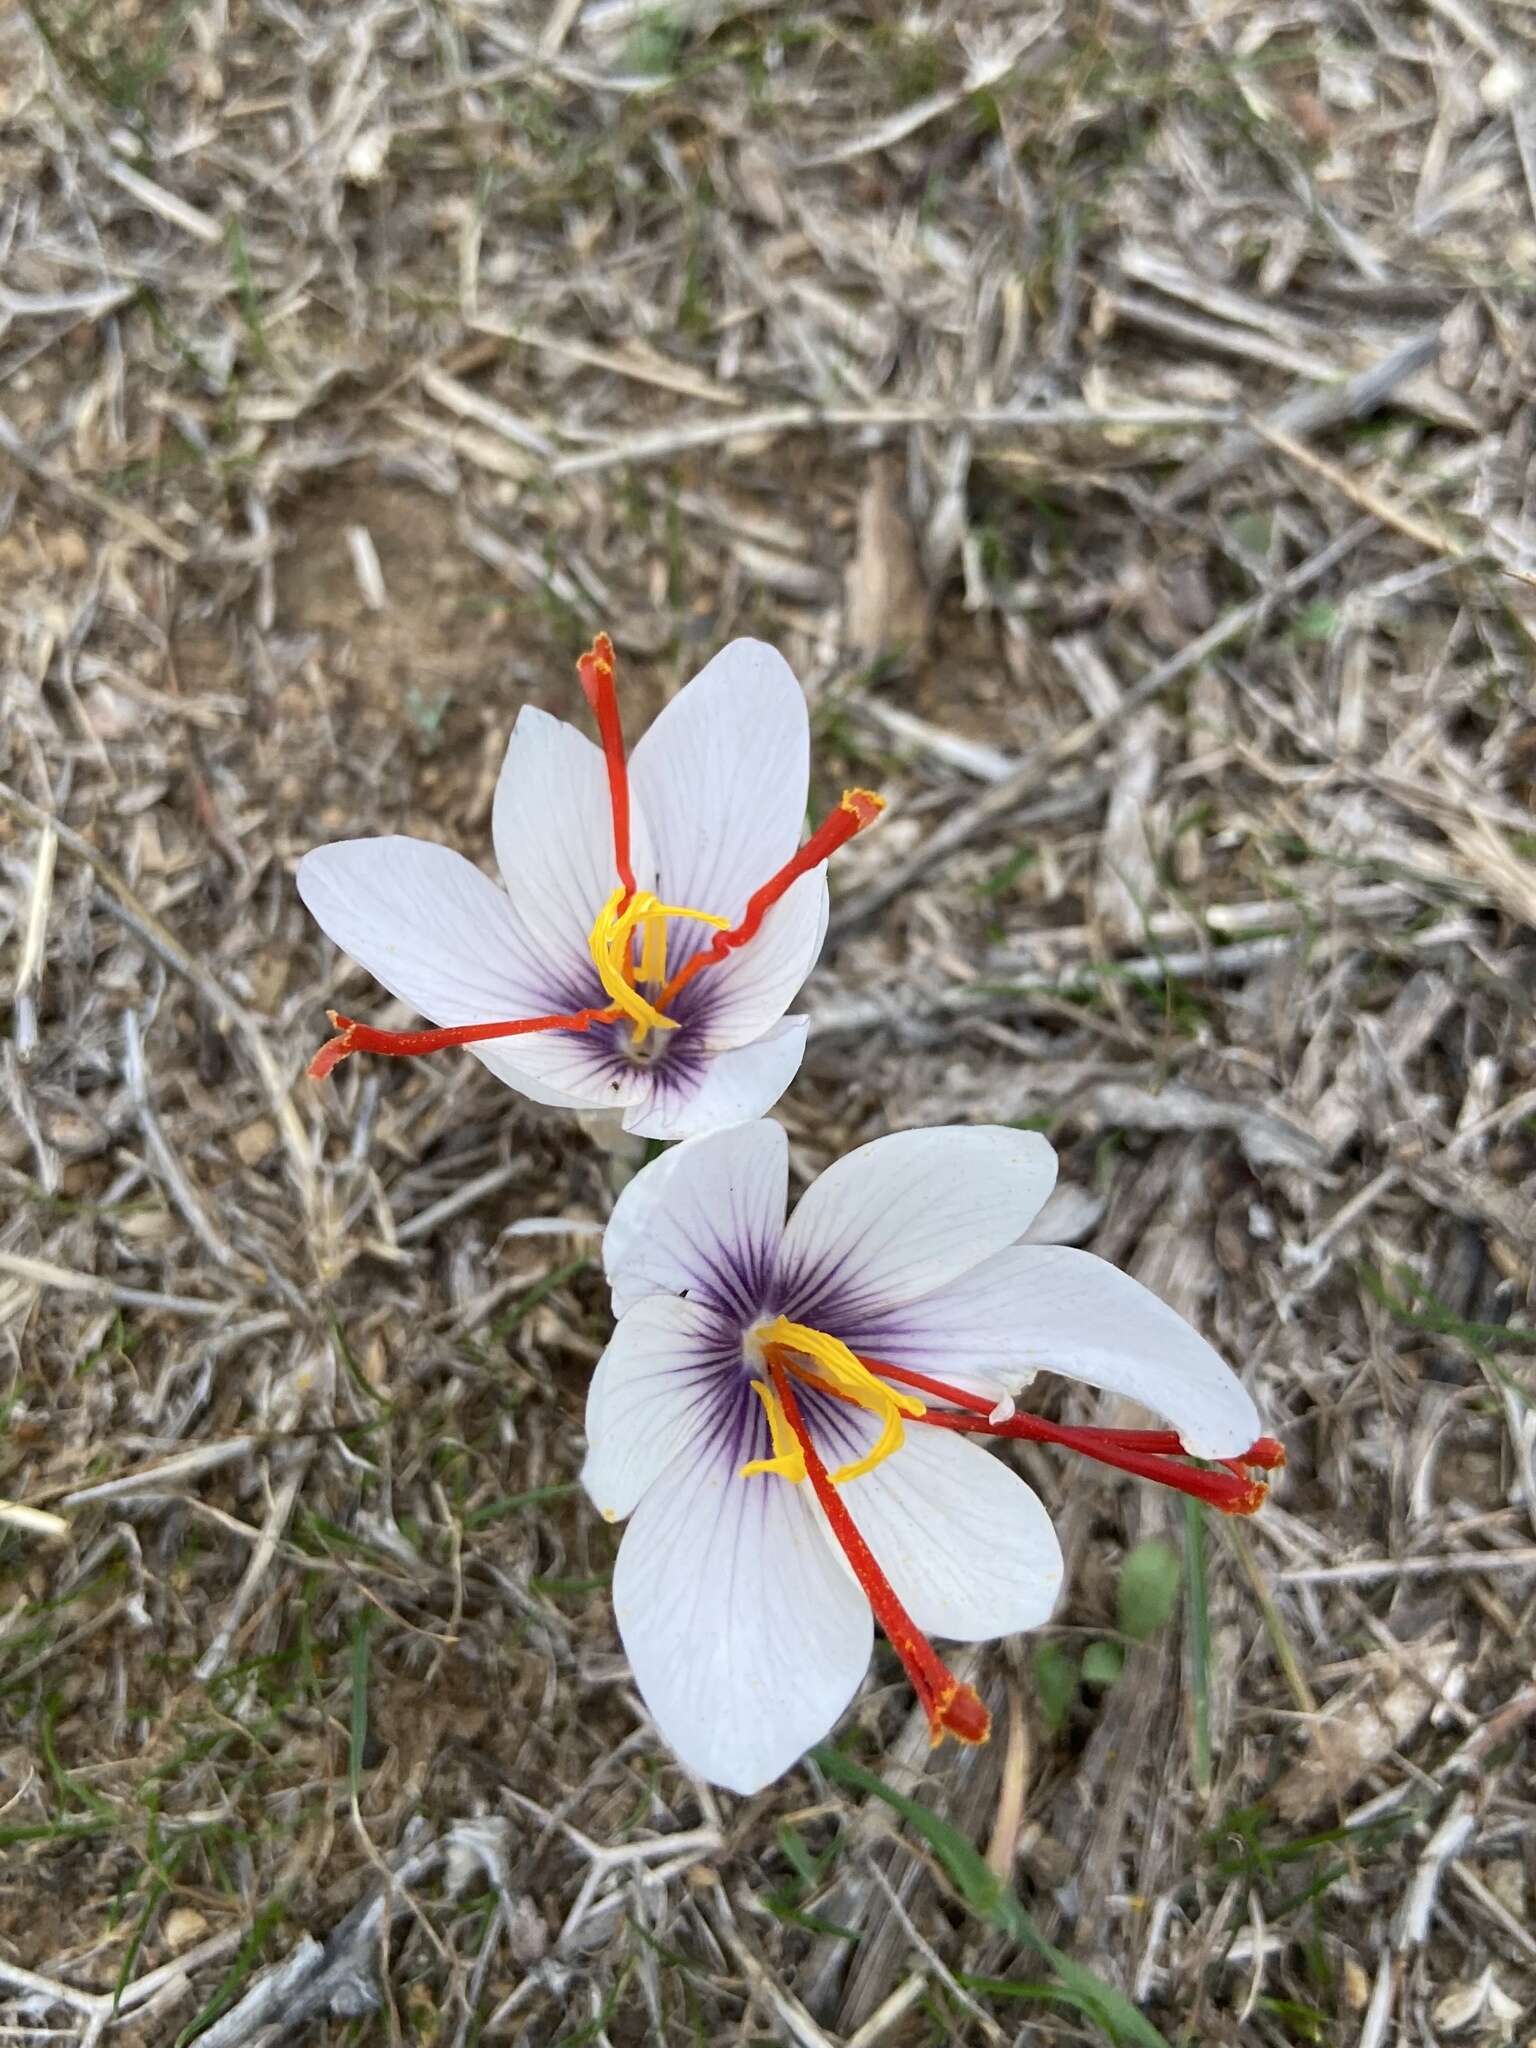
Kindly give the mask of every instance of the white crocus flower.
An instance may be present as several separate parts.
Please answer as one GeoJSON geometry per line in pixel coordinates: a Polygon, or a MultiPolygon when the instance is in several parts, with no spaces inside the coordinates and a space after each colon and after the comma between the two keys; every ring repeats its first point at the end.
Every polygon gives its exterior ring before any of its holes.
{"type": "Polygon", "coordinates": [[[298,893],[326,933],[392,993],[433,1020],[436,1030],[388,1033],[331,1013],[339,1031],[310,1065],[317,1080],[354,1052],[418,1055],[464,1044],[501,1079],[534,1101],[559,1108],[621,1110],[626,1131],[657,1140],[687,1137],[759,1115],[779,1098],[802,1060],[807,1020],[783,1016],[818,956],[827,924],[826,858],[880,813],[881,799],[854,789],[801,846],[809,777],[808,715],[793,672],[770,646],[744,639],[726,646],[665,708],[625,761],[610,641],[602,634],[577,666],[603,745],[534,706],[519,713],[495,793],[492,832],[504,890],[450,848],[401,836],[339,842],[309,852],[298,866],[298,893]]]}
{"type": "Polygon", "coordinates": [[[661,1733],[690,1770],[743,1793],[763,1787],[831,1728],[862,1680],[878,1618],[927,1712],[934,1738],[985,1739],[989,1718],[977,1695],[948,1671],[927,1638],[989,1640],[1044,1623],[1063,1581],[1060,1549],[1041,1502],[1013,1469],[964,1436],[991,1434],[1058,1443],[1195,1495],[1228,1512],[1253,1512],[1264,1491],[1241,1467],[1282,1461],[1237,1378],[1192,1327],[1146,1289],[1090,1253],[1018,1242],[1054,1185],[1056,1158],[1043,1136],[999,1127],[919,1129],[876,1140],[833,1164],[805,1193],[787,1224],[788,1145],[778,1124],[761,1121],[691,1140],[644,1169],[619,1196],[603,1246],[618,1324],[590,1387],[584,1486],[607,1519],[629,1517],[613,1579],[616,1616],[638,1687],[661,1733]],[[1172,1423],[1171,1431],[1074,1429],[1013,1412],[1012,1399],[1042,1367],[1141,1401],[1172,1423]]]}

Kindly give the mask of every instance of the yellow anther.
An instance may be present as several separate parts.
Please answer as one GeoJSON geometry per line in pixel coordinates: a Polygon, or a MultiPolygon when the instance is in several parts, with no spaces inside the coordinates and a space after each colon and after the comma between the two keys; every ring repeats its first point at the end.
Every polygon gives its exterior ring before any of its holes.
{"type": "Polygon", "coordinates": [[[750,1385],[762,1402],[770,1428],[773,1456],[748,1462],[740,1470],[740,1476],[770,1473],[798,1483],[807,1477],[804,1455],[790,1427],[777,1394],[765,1381],[753,1380],[750,1385]]]}
{"type": "MultiPolygon", "coordinates": [[[[820,1385],[874,1415],[881,1423],[880,1435],[866,1455],[829,1474],[836,1486],[868,1473],[900,1447],[904,1440],[903,1418],[921,1417],[926,1405],[913,1395],[897,1391],[867,1368],[842,1341],[828,1334],[780,1316],[754,1334],[763,1352],[775,1347],[796,1355],[785,1363],[806,1385],[820,1385]],[[798,1360],[809,1360],[816,1370],[808,1371],[798,1360]]],[[[747,1465],[742,1472],[772,1470],[790,1478],[804,1477],[804,1463],[770,1389],[753,1381],[768,1412],[776,1458],[747,1465]],[[787,1469],[791,1448],[800,1462],[797,1472],[787,1469]]]]}
{"type": "Polygon", "coordinates": [[[647,914],[642,921],[642,940],[637,977],[639,981],[652,985],[663,984],[666,979],[667,947],[666,916],[659,914],[647,914]]]}
{"type": "Polygon", "coordinates": [[[666,919],[677,916],[724,929],[729,928],[729,919],[687,907],[662,904],[650,891],[636,891],[626,903],[622,886],[607,899],[589,934],[589,950],[600,980],[611,1002],[631,1020],[637,1045],[652,1029],[673,1030],[678,1024],[640,996],[634,985],[637,978],[653,984],[666,980],[666,919]],[[641,932],[641,955],[638,970],[633,963],[633,934],[641,932]]]}

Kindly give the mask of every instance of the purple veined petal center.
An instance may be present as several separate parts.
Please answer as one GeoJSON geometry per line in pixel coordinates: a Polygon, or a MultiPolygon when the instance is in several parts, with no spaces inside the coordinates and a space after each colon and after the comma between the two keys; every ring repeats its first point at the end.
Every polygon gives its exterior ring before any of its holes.
{"type": "MultiPolygon", "coordinates": [[[[739,1478],[743,1465],[768,1456],[773,1446],[767,1413],[752,1384],[768,1378],[761,1337],[779,1316],[772,1307],[749,1314],[713,1309],[714,1332],[693,1353],[694,1396],[699,1407],[694,1456],[718,1463],[721,1482],[739,1478]]],[[[866,1450],[867,1412],[796,1374],[796,1397],[823,1456],[832,1464],[852,1463],[866,1450]]],[[[754,1486],[784,1483],[770,1474],[753,1474],[741,1483],[754,1486]]],[[[816,1374],[815,1360],[803,1360],[808,1374],[816,1374]]]]}
{"type": "MultiPolygon", "coordinates": [[[[588,1085],[598,1097],[606,1083],[627,1081],[639,1069],[650,1079],[652,1105],[664,1110],[675,1101],[691,1097],[704,1079],[711,1055],[705,1047],[710,1021],[719,1005],[718,994],[710,988],[707,974],[680,989],[667,1014],[676,1020],[675,1030],[653,1030],[637,1043],[634,1027],[627,1019],[593,1024],[579,1036],[579,1043],[590,1064],[588,1085]]],[[[610,1000],[594,973],[552,975],[548,1001],[550,1014],[572,1014],[589,1007],[602,1008],[610,1000]]],[[[509,1041],[509,1059],[516,1062],[516,1041],[509,1041]]]]}
{"type": "MultiPolygon", "coordinates": [[[[700,1406],[698,1454],[722,1460],[722,1479],[740,1472],[741,1465],[769,1454],[770,1434],[766,1409],[752,1385],[770,1378],[762,1337],[781,1318],[836,1340],[858,1359],[870,1349],[860,1338],[889,1316],[872,1307],[858,1272],[786,1270],[781,1248],[782,1224],[767,1225],[727,1186],[711,1213],[688,1232],[681,1296],[709,1312],[714,1332],[693,1356],[694,1387],[700,1406]]],[[[871,1409],[864,1403],[825,1391],[826,1380],[815,1358],[785,1345],[804,1372],[796,1372],[797,1396],[822,1452],[833,1467],[855,1461],[866,1451],[871,1409]]]]}

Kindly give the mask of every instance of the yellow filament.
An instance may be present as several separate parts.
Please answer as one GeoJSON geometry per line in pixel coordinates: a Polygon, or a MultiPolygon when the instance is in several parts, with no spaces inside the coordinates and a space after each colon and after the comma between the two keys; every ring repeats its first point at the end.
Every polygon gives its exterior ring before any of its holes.
{"type": "Polygon", "coordinates": [[[771,1473],[795,1482],[805,1480],[807,1473],[803,1452],[789,1425],[777,1394],[765,1381],[753,1380],[750,1385],[762,1402],[768,1421],[772,1440],[773,1456],[751,1461],[740,1468],[740,1476],[771,1473]]]}
{"type": "MultiPolygon", "coordinates": [[[[913,1395],[898,1392],[863,1365],[845,1344],[829,1334],[781,1317],[755,1333],[760,1348],[780,1347],[811,1361],[817,1370],[811,1374],[790,1360],[791,1369],[808,1385],[822,1385],[876,1416],[882,1426],[876,1442],[863,1457],[830,1473],[834,1486],[867,1474],[900,1447],[904,1440],[903,1417],[917,1418],[925,1413],[925,1404],[913,1395]]],[[[805,1462],[775,1394],[767,1385],[754,1381],[753,1387],[763,1401],[772,1434],[774,1457],[751,1462],[741,1469],[741,1476],[770,1471],[795,1481],[805,1478],[805,1462]]]]}
{"type": "Polygon", "coordinates": [[[719,929],[729,929],[729,919],[687,907],[662,904],[650,891],[636,891],[626,903],[622,886],[614,891],[598,914],[589,937],[589,949],[601,983],[610,1000],[633,1022],[635,1044],[641,1044],[651,1029],[673,1030],[678,1024],[640,996],[634,985],[636,979],[658,984],[666,979],[666,920],[673,916],[701,922],[719,929]],[[641,934],[641,956],[637,970],[632,963],[632,940],[637,928],[641,934]]]}

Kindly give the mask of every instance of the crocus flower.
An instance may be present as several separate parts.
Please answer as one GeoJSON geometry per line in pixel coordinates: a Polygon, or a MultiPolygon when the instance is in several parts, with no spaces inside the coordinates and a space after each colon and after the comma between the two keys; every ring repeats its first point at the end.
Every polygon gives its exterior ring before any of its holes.
{"type": "Polygon", "coordinates": [[[465,1045],[502,1080],[536,1102],[563,1108],[622,1110],[625,1129],[646,1138],[677,1139],[761,1115],[787,1087],[802,1059],[807,1020],[783,1016],[819,953],[827,922],[826,859],[884,807],[874,794],[852,789],[802,846],[809,771],[808,717],[801,688],[776,650],[750,639],[730,643],[666,706],[626,761],[610,640],[601,634],[577,666],[602,745],[532,705],[519,712],[495,793],[492,826],[504,890],[450,848],[401,836],[335,842],[306,854],[297,871],[299,895],[330,938],[439,1029],[385,1032],[331,1012],[338,1034],[317,1053],[309,1072],[318,1080],[356,1051],[412,1056],[465,1045]]]}
{"type": "Polygon", "coordinates": [[[985,1740],[989,1717],[977,1694],[950,1673],[928,1638],[983,1641],[1044,1623],[1062,1585],[1062,1556],[1045,1510],[1027,1483],[967,1435],[991,1434],[1060,1444],[1236,1513],[1253,1512],[1265,1491],[1244,1469],[1284,1460],[1233,1372],[1176,1312],[1109,1264],[1076,1249],[1018,1244],[1055,1182],[1056,1157],[1041,1135],[997,1127],[919,1129],[881,1138],[842,1158],[810,1185],[786,1225],[788,1142],[776,1123],[759,1121],[689,1141],[645,1168],[619,1196],[603,1242],[617,1325],[589,1390],[584,1486],[607,1519],[629,1517],[613,1578],[616,1616],[637,1685],[663,1737],[693,1772],[744,1793],[766,1785],[830,1728],[861,1683],[878,1619],[925,1709],[934,1739],[985,1740]],[[1013,1398],[1041,1367],[1141,1401],[1173,1425],[1169,1430],[1073,1429],[1014,1411],[1013,1398]]]}

